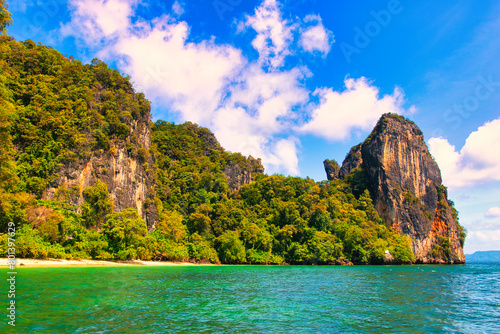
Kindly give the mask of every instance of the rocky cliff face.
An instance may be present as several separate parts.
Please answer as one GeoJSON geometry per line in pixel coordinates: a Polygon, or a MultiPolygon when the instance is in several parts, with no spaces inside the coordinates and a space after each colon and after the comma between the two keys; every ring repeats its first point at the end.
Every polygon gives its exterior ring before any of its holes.
{"type": "Polygon", "coordinates": [[[58,177],[50,186],[44,194],[44,198],[64,200],[73,206],[78,207],[84,202],[83,189],[92,186],[99,180],[107,184],[110,196],[114,203],[114,210],[118,212],[131,207],[136,207],[139,214],[146,222],[149,230],[154,228],[158,220],[158,212],[154,201],[155,193],[155,182],[154,159],[149,150],[151,145],[151,134],[150,113],[142,115],[140,119],[131,120],[128,124],[131,128],[130,133],[126,139],[112,141],[108,151],[100,150],[93,151],[89,157],[66,162],[58,171],[58,177]]]}
{"type": "Polygon", "coordinates": [[[337,180],[339,177],[339,173],[340,167],[336,161],[334,160],[325,159],[323,163],[327,176],[327,180],[332,181],[337,180]]]}
{"type": "Polygon", "coordinates": [[[458,222],[456,211],[448,201],[446,188],[442,184],[440,169],[431,156],[424,141],[422,132],[414,123],[394,114],[385,114],[381,118],[370,136],[361,144],[353,148],[345,160],[339,172],[339,177],[343,178],[355,168],[359,167],[366,173],[369,180],[369,189],[372,195],[376,209],[386,224],[399,233],[409,235],[412,239],[412,249],[419,263],[462,263],[466,261],[463,252],[464,233],[458,222]]]}
{"type": "Polygon", "coordinates": [[[261,159],[256,159],[251,156],[249,156],[247,160],[243,163],[239,162],[235,162],[229,163],[226,167],[223,172],[225,176],[228,181],[230,190],[233,191],[237,190],[244,184],[250,184],[256,174],[264,174],[264,168],[261,163],[261,159]]]}
{"type": "Polygon", "coordinates": [[[344,179],[347,175],[349,175],[351,171],[361,165],[363,161],[361,152],[362,144],[358,144],[352,148],[351,149],[349,153],[345,159],[339,171],[339,177],[340,179],[344,179]]]}

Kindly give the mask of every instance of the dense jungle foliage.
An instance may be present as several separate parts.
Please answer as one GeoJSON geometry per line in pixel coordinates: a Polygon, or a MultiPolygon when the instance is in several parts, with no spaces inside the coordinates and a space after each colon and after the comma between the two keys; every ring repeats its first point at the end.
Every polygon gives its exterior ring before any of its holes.
{"type": "Polygon", "coordinates": [[[223,171],[228,165],[237,164],[244,170],[255,167],[255,160],[223,150],[209,130],[190,123],[178,125],[160,120],[153,124],[151,153],[155,162],[156,194],[155,201],[159,214],[159,222],[150,231],[134,207],[116,213],[106,183],[100,181],[82,191],[86,201],[79,207],[72,207],[64,201],[44,199],[44,192],[57,176],[58,170],[67,163],[113,149],[114,143],[128,141],[131,121],[149,117],[150,106],[143,94],[135,92],[129,79],[97,59],[88,64],[65,57],[55,50],[30,40],[17,41],[7,35],[5,27],[12,21],[3,0],[0,1],[0,256],[7,257],[7,224],[14,221],[16,227],[16,256],[30,258],[70,258],[208,261],[215,263],[316,263],[323,264],[346,263],[382,263],[387,249],[400,262],[414,262],[409,237],[398,235],[387,228],[376,212],[362,176],[317,183],[310,179],[256,173],[253,182],[232,192],[223,171]]]}

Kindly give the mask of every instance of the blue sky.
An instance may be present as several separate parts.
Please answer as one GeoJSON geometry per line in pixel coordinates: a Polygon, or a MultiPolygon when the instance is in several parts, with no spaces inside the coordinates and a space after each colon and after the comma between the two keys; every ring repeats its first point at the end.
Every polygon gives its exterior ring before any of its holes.
{"type": "Polygon", "coordinates": [[[399,0],[371,1],[211,0],[176,1],[110,0],[18,0],[9,4],[15,22],[7,31],[18,40],[31,39],[53,47],[65,54],[89,63],[96,56],[131,77],[137,90],[144,91],[152,103],[153,118],[179,122],[188,120],[210,128],[226,149],[262,158],[268,173],[307,176],[319,181],[326,178],[322,163],[325,158],[335,159],[341,163],[349,149],[367,136],[382,113],[396,112],[412,119],[420,126],[431,151],[442,171],[444,183],[461,214],[460,220],[469,230],[466,254],[477,250],[500,249],[500,40],[500,4],[496,1],[421,1],[399,0]]]}

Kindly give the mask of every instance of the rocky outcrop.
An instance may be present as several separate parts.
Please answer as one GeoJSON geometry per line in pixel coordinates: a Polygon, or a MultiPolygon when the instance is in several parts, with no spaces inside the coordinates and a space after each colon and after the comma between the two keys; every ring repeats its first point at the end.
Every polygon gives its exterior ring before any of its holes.
{"type": "Polygon", "coordinates": [[[360,166],[363,160],[362,161],[361,148],[362,144],[358,144],[352,148],[351,149],[349,153],[345,159],[339,171],[339,176],[337,176],[341,179],[343,179],[348,175],[349,175],[352,170],[360,166]]]}
{"type": "Polygon", "coordinates": [[[149,230],[154,229],[158,219],[158,213],[154,199],[155,195],[155,180],[154,159],[149,150],[151,145],[151,133],[150,114],[146,113],[139,119],[129,121],[130,133],[126,139],[112,140],[109,150],[98,149],[91,152],[90,156],[82,157],[72,160],[66,161],[58,171],[58,176],[51,184],[44,194],[44,198],[51,199],[64,200],[72,206],[79,207],[85,200],[83,194],[84,189],[93,185],[99,180],[107,184],[109,195],[114,204],[114,210],[118,212],[131,207],[136,207],[139,215],[145,220],[149,230]]]}
{"type": "Polygon", "coordinates": [[[325,159],[323,163],[327,176],[327,180],[332,181],[337,180],[339,177],[339,173],[340,167],[336,161],[334,160],[325,159]]]}
{"type": "Polygon", "coordinates": [[[261,159],[256,159],[251,156],[249,156],[245,161],[229,162],[223,172],[229,184],[230,191],[235,191],[239,189],[243,184],[250,184],[252,181],[255,175],[264,173],[264,167],[262,166],[261,159]]]}
{"type": "Polygon", "coordinates": [[[360,167],[368,177],[369,189],[372,195],[375,207],[386,225],[394,229],[397,233],[409,235],[412,239],[412,249],[419,263],[462,263],[466,261],[463,252],[464,233],[458,222],[457,214],[447,196],[446,188],[442,185],[441,174],[438,166],[430,154],[423,138],[423,133],[413,122],[394,114],[385,114],[381,118],[370,136],[361,144],[353,148],[345,160],[339,172],[339,178],[345,178],[353,169],[360,167]]]}

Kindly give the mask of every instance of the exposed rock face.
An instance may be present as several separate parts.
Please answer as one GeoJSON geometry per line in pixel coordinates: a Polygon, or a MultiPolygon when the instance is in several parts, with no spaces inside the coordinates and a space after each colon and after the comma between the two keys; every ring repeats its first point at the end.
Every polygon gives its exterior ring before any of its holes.
{"type": "Polygon", "coordinates": [[[153,229],[158,220],[158,212],[154,201],[155,193],[155,176],[153,156],[149,152],[151,141],[151,125],[148,113],[137,120],[131,120],[129,124],[131,131],[128,137],[124,140],[114,140],[109,151],[99,150],[93,151],[90,157],[69,161],[58,170],[58,177],[50,186],[43,198],[65,200],[72,206],[78,207],[84,202],[83,189],[92,186],[99,180],[106,183],[111,197],[114,203],[114,210],[118,212],[131,207],[136,207],[139,214],[146,222],[149,230],[153,229]]]}
{"type": "Polygon", "coordinates": [[[340,167],[336,161],[334,160],[325,159],[323,163],[327,175],[327,179],[330,181],[337,180],[339,177],[339,173],[340,167]]]}
{"type": "Polygon", "coordinates": [[[209,156],[212,150],[223,150],[223,149],[213,133],[210,130],[206,129],[206,131],[200,131],[198,135],[199,135],[200,139],[204,142],[205,150],[205,155],[209,156]]]}
{"type": "Polygon", "coordinates": [[[345,160],[338,176],[343,178],[356,167],[360,167],[367,173],[375,207],[386,224],[394,229],[397,233],[409,235],[412,239],[412,249],[419,263],[464,263],[462,227],[458,224],[456,213],[447,198],[446,188],[442,185],[441,174],[438,166],[431,156],[424,141],[422,132],[414,123],[394,114],[385,114],[381,118],[370,136],[361,144],[353,148],[345,160]]]}
{"type": "Polygon", "coordinates": [[[358,144],[352,148],[351,149],[349,153],[345,159],[339,171],[339,177],[340,179],[344,179],[351,171],[361,165],[362,161],[363,163],[361,151],[362,144],[358,144]]]}
{"type": "Polygon", "coordinates": [[[245,163],[238,162],[230,163],[226,167],[223,172],[225,176],[228,181],[230,190],[235,191],[239,189],[243,184],[248,184],[252,182],[253,178],[256,174],[264,174],[264,167],[262,166],[261,159],[256,159],[251,156],[249,156],[245,163]]]}

